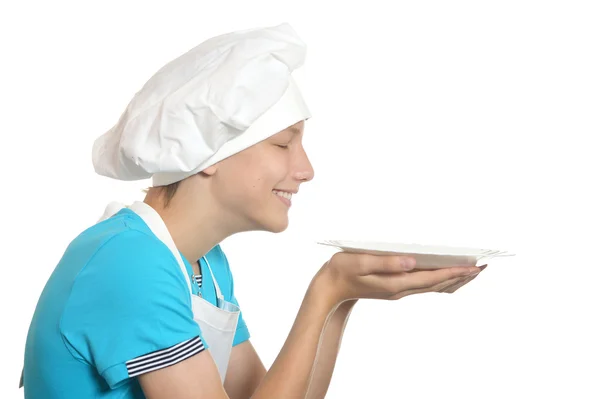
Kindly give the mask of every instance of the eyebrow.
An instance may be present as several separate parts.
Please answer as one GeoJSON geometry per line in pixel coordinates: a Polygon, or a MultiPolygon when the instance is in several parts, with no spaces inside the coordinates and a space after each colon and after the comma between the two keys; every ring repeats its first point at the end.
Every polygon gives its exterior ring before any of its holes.
{"type": "Polygon", "coordinates": [[[290,131],[296,134],[301,134],[301,130],[297,127],[293,126],[289,128],[290,131]]]}

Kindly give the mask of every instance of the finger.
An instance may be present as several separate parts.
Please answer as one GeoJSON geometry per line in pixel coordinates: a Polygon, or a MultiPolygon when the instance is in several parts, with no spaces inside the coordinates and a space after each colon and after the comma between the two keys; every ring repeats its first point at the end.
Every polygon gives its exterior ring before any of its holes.
{"type": "Polygon", "coordinates": [[[371,287],[378,287],[389,295],[395,295],[401,292],[411,290],[424,290],[427,292],[439,291],[441,289],[456,283],[461,279],[467,276],[463,273],[470,271],[466,268],[462,267],[454,268],[454,274],[459,274],[456,276],[447,269],[429,270],[426,271],[394,274],[373,274],[363,277],[371,287]]]}
{"type": "Polygon", "coordinates": [[[475,278],[477,276],[472,276],[474,277],[467,277],[462,279],[458,282],[447,287],[439,291],[441,293],[453,293],[455,292],[462,287],[467,284],[475,278]]]}
{"type": "Polygon", "coordinates": [[[487,264],[477,268],[480,270],[475,272],[475,274],[465,277],[458,277],[435,285],[431,287],[427,287],[415,289],[410,289],[399,293],[389,298],[391,300],[399,299],[404,297],[421,293],[435,292],[446,293],[452,293],[468,283],[477,277],[479,273],[487,267],[487,264]]]}
{"type": "Polygon", "coordinates": [[[459,277],[449,281],[445,283],[437,284],[436,286],[424,288],[413,289],[400,292],[399,293],[388,298],[390,300],[394,300],[407,297],[407,296],[419,294],[425,294],[429,292],[442,292],[440,291],[450,286],[455,285],[461,281],[465,279],[465,277],[459,277]]]}
{"type": "Polygon", "coordinates": [[[430,287],[430,291],[433,292],[441,292],[445,290],[450,289],[449,288],[460,284],[468,278],[469,277],[459,277],[445,282],[443,282],[432,287],[430,287]]]}
{"type": "MultiPolygon", "coordinates": [[[[448,287],[440,292],[448,293],[452,293],[456,292],[456,291],[469,283],[476,278],[479,274],[480,273],[478,273],[470,277],[467,277],[463,279],[459,282],[448,287]]],[[[487,266],[487,264],[484,265],[479,267],[479,272],[483,271],[487,266]]]]}
{"type": "Polygon", "coordinates": [[[454,285],[464,279],[464,277],[457,277],[459,278],[452,279],[438,284],[430,287],[424,287],[416,289],[412,289],[404,290],[386,298],[390,300],[394,300],[402,298],[407,296],[421,293],[438,292],[441,290],[445,289],[450,286],[454,285]]]}
{"type": "Polygon", "coordinates": [[[402,276],[405,289],[422,289],[435,286],[458,278],[469,277],[475,273],[479,273],[479,268],[475,267],[453,267],[451,268],[447,268],[407,273],[402,276]]]}
{"type": "MultiPolygon", "coordinates": [[[[425,268],[415,267],[411,272],[427,271],[436,270],[440,270],[443,268],[425,268]]],[[[475,267],[479,268],[479,270],[480,272],[484,270],[488,265],[486,263],[485,265],[479,266],[455,266],[452,268],[461,267],[459,268],[469,267],[474,270],[475,267]]]]}
{"type": "Polygon", "coordinates": [[[375,274],[393,274],[400,273],[412,270],[416,263],[415,259],[407,256],[387,255],[374,255],[360,253],[362,254],[344,254],[349,256],[346,258],[341,258],[340,261],[344,263],[354,263],[358,265],[359,275],[364,276],[375,274]]]}
{"type": "MultiPolygon", "coordinates": [[[[409,296],[418,294],[427,293],[438,292],[439,288],[437,290],[433,287],[425,287],[427,288],[411,289],[400,292],[399,293],[388,298],[390,300],[395,300],[403,298],[409,296]]],[[[455,284],[459,279],[453,279],[449,285],[455,284]]],[[[440,287],[446,287],[443,285],[437,285],[440,287]]]]}

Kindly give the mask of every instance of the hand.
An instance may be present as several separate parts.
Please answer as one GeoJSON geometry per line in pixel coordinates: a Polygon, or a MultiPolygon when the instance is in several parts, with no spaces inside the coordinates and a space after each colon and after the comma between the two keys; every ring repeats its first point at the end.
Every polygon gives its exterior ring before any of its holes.
{"type": "MultiPolygon", "coordinates": [[[[465,277],[458,282],[438,292],[447,293],[453,293],[476,278],[477,277],[479,273],[469,277],[465,277]]],[[[487,266],[487,264],[479,267],[479,272],[483,271],[487,266]]]]}
{"type": "Polygon", "coordinates": [[[433,270],[411,271],[415,265],[415,259],[407,256],[392,256],[361,254],[339,252],[334,255],[320,270],[315,279],[324,282],[321,286],[325,293],[335,306],[344,301],[363,298],[368,299],[379,299],[394,300],[418,293],[433,292],[440,292],[460,283],[467,277],[473,277],[481,271],[478,267],[456,267],[433,270]]]}

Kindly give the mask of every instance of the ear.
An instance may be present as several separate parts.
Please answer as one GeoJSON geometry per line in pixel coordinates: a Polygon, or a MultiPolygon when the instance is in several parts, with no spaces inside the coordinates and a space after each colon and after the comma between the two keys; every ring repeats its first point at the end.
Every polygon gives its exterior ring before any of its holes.
{"type": "Polygon", "coordinates": [[[212,165],[208,167],[200,172],[206,175],[211,176],[215,174],[217,170],[217,165],[212,165]]]}

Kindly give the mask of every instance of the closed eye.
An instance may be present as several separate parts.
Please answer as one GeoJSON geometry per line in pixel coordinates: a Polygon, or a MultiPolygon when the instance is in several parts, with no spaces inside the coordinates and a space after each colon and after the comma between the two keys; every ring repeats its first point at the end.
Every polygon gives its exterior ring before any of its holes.
{"type": "Polygon", "coordinates": [[[289,148],[289,146],[287,145],[276,145],[277,147],[285,149],[289,148]]]}

